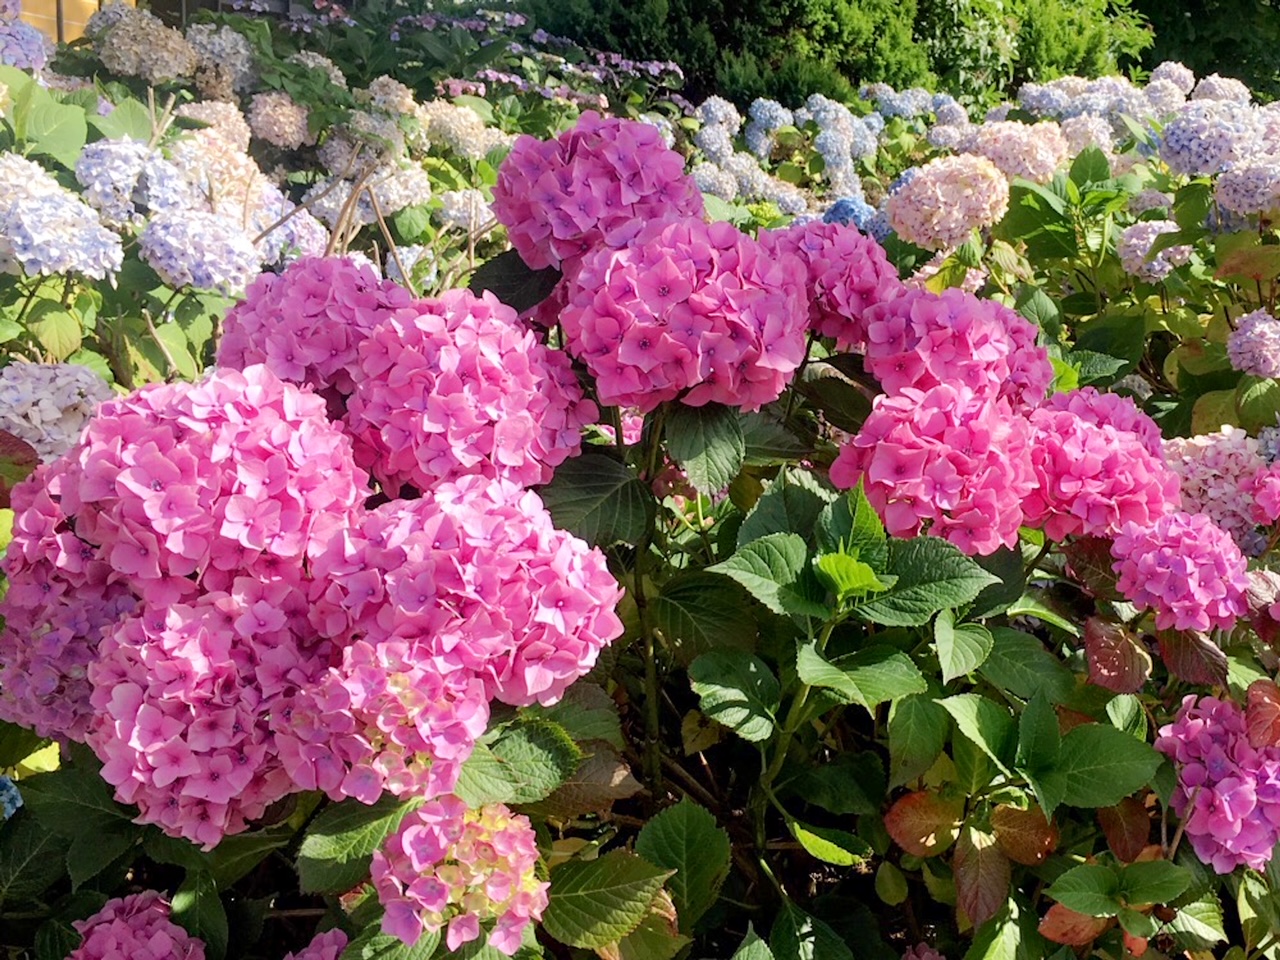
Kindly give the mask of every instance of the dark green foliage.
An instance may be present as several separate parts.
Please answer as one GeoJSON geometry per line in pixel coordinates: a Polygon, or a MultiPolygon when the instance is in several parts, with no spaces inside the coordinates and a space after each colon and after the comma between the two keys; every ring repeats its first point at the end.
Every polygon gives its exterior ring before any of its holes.
{"type": "Polygon", "coordinates": [[[1135,0],[1135,8],[1148,18],[1155,32],[1155,43],[1144,56],[1144,66],[1153,67],[1164,60],[1180,60],[1200,76],[1216,72],[1241,79],[1266,100],[1280,95],[1280,2],[1272,0],[1135,0]]]}

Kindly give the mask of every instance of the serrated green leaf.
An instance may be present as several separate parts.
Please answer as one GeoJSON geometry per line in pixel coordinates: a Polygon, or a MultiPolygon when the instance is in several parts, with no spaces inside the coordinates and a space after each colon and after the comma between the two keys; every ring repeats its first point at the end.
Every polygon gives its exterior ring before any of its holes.
{"type": "Polygon", "coordinates": [[[1060,750],[1060,735],[1057,715],[1045,694],[1039,691],[1028,703],[1023,711],[1019,721],[1016,767],[1027,776],[1046,814],[1051,815],[1058,802],[1057,796],[1044,793],[1039,782],[1040,773],[1052,771],[1057,763],[1060,750]]]}
{"type": "Polygon", "coordinates": [[[130,139],[144,143],[151,142],[153,130],[150,114],[142,103],[132,98],[126,98],[117,103],[109,114],[102,116],[91,114],[87,117],[88,122],[92,125],[108,139],[130,139]]]}
{"type": "Polygon", "coordinates": [[[192,935],[204,941],[207,955],[211,960],[221,960],[225,957],[229,939],[229,931],[226,913],[213,878],[202,872],[190,873],[175,893],[172,900],[172,919],[192,935]]]}
{"type": "Polygon", "coordinates": [[[986,697],[976,694],[961,694],[941,700],[937,703],[950,714],[960,732],[981,749],[1004,772],[1008,773],[1015,749],[1016,731],[1014,721],[1007,708],[986,697]]]}
{"type": "Polygon", "coordinates": [[[575,771],[583,755],[566,731],[557,724],[544,720],[531,720],[508,727],[492,744],[478,745],[463,766],[454,792],[470,806],[475,807],[488,803],[532,803],[545,799],[575,771]]]}
{"type": "Polygon", "coordinates": [[[25,804],[47,829],[69,840],[82,835],[119,828],[128,828],[137,812],[116,802],[111,795],[111,788],[94,770],[71,764],[52,772],[25,778],[21,787],[25,804]]]}
{"type": "Polygon", "coordinates": [[[1167,903],[1175,900],[1191,887],[1192,876],[1186,868],[1165,860],[1155,860],[1124,865],[1120,870],[1120,893],[1126,903],[1132,906],[1167,903]]]}
{"type": "Polygon", "coordinates": [[[858,815],[878,813],[883,803],[887,786],[882,762],[874,752],[866,751],[859,753],[839,753],[830,762],[808,767],[786,783],[786,790],[799,799],[837,815],[858,815]]]}
{"type": "Polygon", "coordinates": [[[29,810],[22,809],[0,824],[0,906],[37,898],[65,874],[64,841],[43,826],[29,810]]]}
{"type": "Polygon", "coordinates": [[[844,867],[866,862],[874,853],[870,845],[852,833],[833,828],[813,826],[793,820],[787,823],[791,833],[804,849],[814,857],[824,862],[844,867]]]}
{"type": "Polygon", "coordinates": [[[679,573],[663,584],[657,596],[649,600],[655,626],[671,646],[678,660],[687,664],[701,654],[717,649],[733,648],[747,650],[754,646],[757,630],[756,621],[750,601],[741,585],[714,573],[693,571],[679,573]]]}
{"type": "Polygon", "coordinates": [[[72,889],[76,890],[84,883],[96,876],[119,857],[123,855],[134,845],[141,831],[135,827],[130,830],[116,828],[77,835],[71,842],[65,854],[67,871],[72,882],[72,889]]]}
{"type": "Polygon", "coordinates": [[[995,645],[992,635],[984,626],[972,623],[956,626],[954,614],[950,609],[938,613],[935,623],[934,638],[944,683],[969,674],[981,666],[995,645]]]}
{"type": "Polygon", "coordinates": [[[742,942],[732,956],[731,960],[775,960],[773,954],[768,945],[755,932],[753,926],[749,923],[747,932],[742,942]]]}
{"type": "Polygon", "coordinates": [[[854,960],[849,948],[830,926],[802,910],[789,900],[785,900],[770,934],[769,946],[776,960],[854,960]]]}
{"type": "MultiPolygon", "coordinates": [[[[395,937],[381,932],[381,920],[377,919],[368,925],[349,943],[340,956],[340,960],[429,960],[435,954],[441,939],[439,931],[423,931],[418,940],[410,947],[395,937]]],[[[484,943],[484,938],[472,942],[484,943]]]]}
{"type": "Polygon", "coordinates": [[[746,455],[745,441],[737,410],[720,404],[707,404],[698,408],[676,403],[668,411],[665,430],[668,450],[671,457],[685,472],[695,489],[706,494],[714,494],[726,488],[742,468],[746,455]]]}
{"type": "Polygon", "coordinates": [[[1149,782],[1160,764],[1160,756],[1150,746],[1111,726],[1102,724],[1085,724],[1074,728],[1063,736],[1056,766],[1042,777],[1043,787],[1067,805],[1081,807],[1111,807],[1149,782]]]}
{"type": "Polygon", "coordinates": [[[881,704],[926,691],[927,685],[922,674],[906,654],[889,647],[872,647],[833,661],[826,660],[811,642],[800,647],[797,657],[797,673],[802,682],[831,691],[844,702],[861,706],[870,711],[881,704]]]}
{"type": "Polygon", "coordinates": [[[713,651],[698,657],[688,669],[692,689],[700,697],[700,708],[705,715],[735,732],[744,739],[755,742],[766,740],[772,735],[780,694],[778,681],[764,661],[752,655],[736,651],[713,651]]]}
{"type": "Polygon", "coordinates": [[[814,570],[823,586],[835,595],[838,602],[885,590],[892,582],[892,577],[883,574],[890,583],[884,583],[871,566],[849,555],[841,553],[829,553],[817,557],[814,562],[814,570]]]}
{"type": "Polygon", "coordinates": [[[1222,908],[1216,893],[1209,893],[1204,897],[1179,907],[1176,917],[1162,928],[1172,935],[1185,950],[1210,950],[1218,944],[1227,940],[1222,908]]]}
{"type": "Polygon", "coordinates": [[[537,490],[558,528],[564,529],[595,545],[606,546],[618,542],[636,544],[651,524],[654,509],[653,496],[631,468],[604,454],[586,453],[558,466],[551,482],[537,490]]]}
{"type": "Polygon", "coordinates": [[[996,687],[1021,699],[1028,699],[1038,692],[1043,693],[1052,703],[1061,703],[1070,696],[1075,687],[1075,676],[1033,636],[1010,628],[996,627],[991,632],[993,643],[991,650],[979,669],[979,673],[996,687]]]}
{"type": "Polygon", "coordinates": [[[29,313],[26,323],[30,332],[55,361],[61,362],[80,349],[82,342],[82,332],[79,320],[59,303],[43,299],[29,313]]]}
{"type": "Polygon", "coordinates": [[[863,619],[888,626],[921,626],[940,610],[958,607],[971,601],[987,586],[999,581],[951,544],[939,538],[924,536],[908,540],[890,540],[887,571],[898,578],[890,589],[858,604],[854,609],[863,619]]]}
{"type": "Polygon", "coordinates": [[[518,251],[511,249],[487,261],[474,271],[467,287],[478,295],[489,292],[518,312],[523,312],[537,305],[547,298],[561,278],[560,272],[554,268],[534,270],[525,264],[518,251]]]}
{"type": "Polygon", "coordinates": [[[341,893],[348,891],[367,878],[372,854],[389,834],[397,828],[405,815],[416,806],[417,802],[403,803],[389,795],[385,795],[371,806],[349,799],[324,809],[309,826],[298,853],[297,866],[302,890],[309,893],[318,892],[341,893]]]}
{"type": "Polygon", "coordinates": [[[895,701],[889,719],[890,787],[900,786],[927,772],[944,748],[951,727],[950,714],[935,701],[922,694],[895,701]]]}
{"type": "Polygon", "coordinates": [[[697,921],[714,905],[730,867],[731,846],[727,833],[716,824],[715,816],[688,798],[656,815],[641,830],[636,839],[635,850],[643,858],[657,867],[676,871],[665,884],[675,904],[681,932],[690,933],[697,921]]]}
{"type": "Polygon", "coordinates": [[[827,553],[847,552],[868,564],[879,573],[886,572],[889,560],[888,538],[883,523],[866,497],[861,480],[857,486],[823,508],[816,526],[817,541],[821,551],[827,553]]]}
{"type": "Polygon", "coordinates": [[[809,536],[825,506],[834,499],[833,495],[819,486],[809,473],[802,471],[784,471],[766,489],[739,528],[737,542],[739,547],[769,534],[778,533],[797,533],[805,537],[809,536]]]}
{"type": "Polygon", "coordinates": [[[14,766],[41,747],[46,741],[35,732],[11,723],[0,721],[0,770],[14,766]]]}
{"type": "Polygon", "coordinates": [[[1070,869],[1060,875],[1046,891],[1048,895],[1069,909],[1088,916],[1099,917],[1115,916],[1122,907],[1120,879],[1114,867],[1098,864],[1081,864],[1070,869]]]}
{"type": "Polygon", "coordinates": [[[574,860],[560,866],[552,872],[548,906],[543,916],[543,928],[547,934],[564,944],[589,949],[604,947],[619,940],[636,928],[648,913],[655,895],[673,871],[662,869],[625,850],[614,850],[595,860],[574,860]]]}
{"type": "Polygon", "coordinates": [[[822,617],[829,612],[814,593],[822,591],[807,566],[807,549],[804,539],[796,533],[776,533],[759,538],[738,549],[730,558],[705,569],[731,577],[769,609],[778,614],[794,613],[822,617]]]}
{"type": "Polygon", "coordinates": [[[523,714],[529,718],[539,718],[558,724],[578,743],[596,740],[604,741],[619,750],[625,748],[617,704],[602,687],[596,684],[580,681],[570,686],[561,700],[551,706],[534,705],[523,709],[523,714]]]}

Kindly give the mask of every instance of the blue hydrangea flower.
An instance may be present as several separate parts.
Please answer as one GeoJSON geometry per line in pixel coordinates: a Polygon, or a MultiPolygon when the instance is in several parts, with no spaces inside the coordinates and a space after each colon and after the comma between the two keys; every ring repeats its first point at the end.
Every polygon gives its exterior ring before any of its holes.
{"type": "Polygon", "coordinates": [[[76,178],[83,188],[84,199],[99,212],[104,222],[112,226],[139,225],[147,213],[194,207],[199,203],[198,192],[173,164],[163,158],[158,152],[137,141],[107,139],[88,144],[83,150],[75,168],[76,178]]]}
{"type": "Polygon", "coordinates": [[[7,820],[15,814],[24,804],[23,799],[16,784],[8,776],[0,776],[0,820],[7,820]]]}
{"type": "Polygon", "coordinates": [[[794,118],[791,110],[784,107],[776,101],[765,98],[757,98],[751,105],[748,112],[751,119],[766,130],[773,131],[785,126],[792,125],[794,118]]]}
{"type": "Polygon", "coordinates": [[[1188,103],[1178,115],[1165,126],[1161,139],[1160,156],[1173,172],[1192,176],[1216,175],[1228,169],[1251,152],[1258,133],[1257,120],[1249,106],[1229,101],[1201,100],[1188,103]]]}
{"type": "Polygon", "coordinates": [[[151,219],[139,237],[139,254],[160,276],[165,283],[174,288],[188,286],[230,294],[242,291],[259,271],[261,263],[258,250],[238,224],[220,215],[191,211],[158,214],[151,219]]]}
{"type": "Polygon", "coordinates": [[[845,226],[852,225],[866,232],[871,221],[876,214],[876,210],[861,197],[846,197],[840,199],[827,210],[823,216],[823,223],[838,223],[845,226]]]}
{"type": "Polygon", "coordinates": [[[39,29],[20,20],[0,18],[0,64],[6,65],[26,70],[39,71],[45,67],[52,53],[52,44],[39,29]]]}

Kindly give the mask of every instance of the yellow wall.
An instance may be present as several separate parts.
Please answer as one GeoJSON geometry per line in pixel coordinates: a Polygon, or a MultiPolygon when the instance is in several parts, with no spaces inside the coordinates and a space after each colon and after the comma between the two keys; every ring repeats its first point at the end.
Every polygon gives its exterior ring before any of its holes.
{"type": "MultiPolygon", "coordinates": [[[[67,42],[76,39],[82,35],[85,24],[99,6],[98,0],[62,0],[64,33],[62,39],[67,42]]],[[[21,19],[39,28],[52,39],[57,40],[57,19],[56,15],[58,0],[24,0],[21,13],[21,19]]],[[[125,0],[134,6],[134,0],[125,0]]]]}

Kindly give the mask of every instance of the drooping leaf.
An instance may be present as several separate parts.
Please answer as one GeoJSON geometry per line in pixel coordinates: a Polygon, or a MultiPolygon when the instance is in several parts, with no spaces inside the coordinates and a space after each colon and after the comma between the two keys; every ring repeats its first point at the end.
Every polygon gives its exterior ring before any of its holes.
{"type": "Polygon", "coordinates": [[[693,487],[704,494],[713,494],[725,489],[742,468],[746,454],[745,441],[737,410],[718,404],[707,404],[698,408],[676,403],[669,410],[666,423],[666,434],[668,450],[673,460],[684,469],[693,487]]]}
{"type": "Polygon", "coordinates": [[[1162,660],[1174,676],[1191,683],[1213,685],[1226,685],[1228,663],[1226,655],[1211,638],[1189,631],[1163,630],[1156,633],[1162,660]]]}
{"type": "Polygon", "coordinates": [[[889,721],[890,786],[900,786],[921,775],[930,768],[944,748],[951,727],[949,714],[933,700],[923,695],[914,695],[894,702],[889,721]]]}
{"type": "Polygon", "coordinates": [[[1246,723],[1249,742],[1255,748],[1280,745],[1280,688],[1271,680],[1263,678],[1252,682],[1247,689],[1246,723]]]}
{"type": "Polygon", "coordinates": [[[1060,903],[1054,903],[1049,909],[1038,928],[1041,935],[1052,942],[1077,947],[1087,946],[1108,929],[1112,921],[1105,917],[1095,917],[1072,910],[1060,903]]]}
{"type": "Polygon", "coordinates": [[[808,853],[824,862],[843,867],[864,863],[872,857],[874,852],[870,845],[854,834],[835,828],[814,826],[793,820],[787,823],[793,836],[808,853]]]}
{"type": "Polygon", "coordinates": [[[1127,905],[1132,906],[1167,903],[1175,900],[1191,887],[1192,875],[1187,868],[1166,860],[1154,860],[1127,864],[1120,869],[1120,892],[1127,905]]]}
{"type": "Polygon", "coordinates": [[[957,840],[953,863],[958,905],[976,926],[994,918],[1008,899],[1012,868],[1009,860],[999,847],[993,834],[966,826],[957,840]]]}
{"type": "Polygon", "coordinates": [[[700,699],[702,713],[748,740],[755,742],[766,740],[772,735],[780,694],[778,681],[765,663],[753,655],[735,651],[714,651],[698,657],[689,668],[691,686],[700,699]]]}
{"type": "Polygon", "coordinates": [[[617,751],[603,741],[594,741],[586,746],[588,755],[556,790],[544,800],[523,806],[523,812],[533,816],[552,816],[558,819],[567,819],[592,814],[606,814],[616,802],[629,798],[642,790],[642,785],[633,775],[630,767],[617,751]]]}
{"type": "Polygon", "coordinates": [[[1084,644],[1089,670],[1089,682],[1120,694],[1136,693],[1144,686],[1152,668],[1151,658],[1136,635],[1121,625],[1090,616],[1085,625],[1084,644]]]}
{"type": "Polygon", "coordinates": [[[991,821],[996,843],[1010,860],[1028,866],[1040,866],[1057,847],[1059,836],[1057,829],[1045,816],[1041,810],[1035,807],[1024,809],[1008,805],[999,805],[992,812],[991,821]]]}
{"type": "Polygon", "coordinates": [[[538,492],[557,527],[567,530],[593,544],[605,546],[618,542],[633,544],[638,542],[649,525],[655,509],[652,494],[630,467],[606,455],[589,452],[559,465],[550,483],[540,488],[538,492]]]}
{"type": "Polygon", "coordinates": [[[872,750],[859,753],[842,753],[833,758],[831,762],[810,766],[786,784],[787,790],[799,799],[837,815],[859,815],[877,813],[882,805],[886,788],[885,773],[880,759],[872,750]]]}
{"type": "Polygon", "coordinates": [[[800,648],[797,658],[797,673],[802,682],[831,691],[844,702],[861,706],[871,711],[880,703],[889,702],[926,691],[927,685],[919,670],[905,653],[889,647],[872,647],[833,661],[827,661],[810,642],[800,648]]]}
{"type": "Polygon", "coordinates": [[[713,650],[733,649],[750,650],[755,644],[757,625],[752,606],[742,586],[716,574],[703,571],[680,572],[663,584],[657,596],[649,602],[655,626],[670,645],[677,659],[686,666],[699,656],[713,650]]]}
{"type": "Polygon", "coordinates": [[[785,900],[771,931],[769,945],[775,960],[854,960],[850,949],[835,931],[823,921],[808,914],[789,900],[785,900]]]}
{"type": "Polygon", "coordinates": [[[937,701],[952,717],[961,733],[983,750],[1000,769],[1007,772],[1013,760],[1017,739],[1017,732],[1014,720],[1006,707],[986,697],[976,694],[961,694],[937,701]]]}
{"type": "Polygon", "coordinates": [[[948,683],[959,677],[965,676],[980,667],[995,646],[991,632],[981,625],[972,623],[956,625],[954,613],[948,609],[937,614],[934,631],[935,644],[942,671],[943,682],[948,683]]]}
{"type": "Polygon", "coordinates": [[[543,926],[547,934],[570,946],[594,949],[616,942],[634,930],[648,913],[655,895],[673,871],[660,868],[625,850],[614,850],[594,860],[573,860],[558,867],[552,874],[548,905],[543,918],[543,926]]]}
{"type": "Polygon", "coordinates": [[[509,726],[491,743],[478,745],[463,766],[454,792],[472,807],[495,802],[508,803],[532,803],[545,799],[574,773],[583,757],[582,752],[563,728],[547,720],[530,720],[509,726]]]}
{"type": "Polygon", "coordinates": [[[349,799],[326,808],[312,822],[308,828],[298,853],[297,864],[301,888],[305,892],[345,893],[367,878],[372,854],[396,828],[415,804],[401,802],[387,793],[371,806],[349,799]]]}
{"type": "Polygon", "coordinates": [[[690,933],[695,924],[714,904],[729,870],[731,850],[729,838],[709,811],[687,798],[659,813],[644,826],[636,838],[635,851],[655,866],[675,871],[666,884],[676,906],[681,932],[690,933]]]}
{"type": "Polygon", "coordinates": [[[39,456],[31,445],[8,431],[0,430],[0,509],[10,508],[10,493],[14,486],[32,473],[39,465],[39,456]]]}
{"type": "Polygon", "coordinates": [[[214,880],[206,872],[190,872],[174,895],[171,904],[173,921],[188,931],[191,935],[205,941],[206,955],[212,960],[221,960],[225,957],[229,940],[229,930],[227,916],[214,880]]]}
{"type": "Polygon", "coordinates": [[[1115,806],[1098,808],[1097,814],[1098,820],[1110,849],[1121,862],[1130,862],[1136,860],[1146,847],[1150,838],[1152,821],[1150,813],[1140,801],[1131,797],[1126,797],[1115,806]]]}

